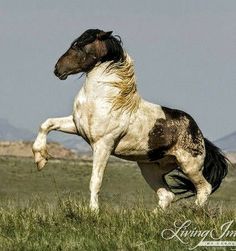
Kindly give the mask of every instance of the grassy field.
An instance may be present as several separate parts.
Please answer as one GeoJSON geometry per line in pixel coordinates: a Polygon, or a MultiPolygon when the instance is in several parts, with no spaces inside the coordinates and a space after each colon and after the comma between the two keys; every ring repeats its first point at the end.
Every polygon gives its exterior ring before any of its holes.
{"type": "MultiPolygon", "coordinates": [[[[157,204],[157,198],[150,188],[145,183],[138,169],[134,163],[113,160],[109,162],[105,175],[100,200],[101,210],[98,215],[91,213],[87,207],[89,198],[89,182],[91,171],[91,160],[67,161],[51,160],[43,172],[37,172],[32,159],[23,158],[22,159],[1,157],[0,163],[0,250],[139,250],[187,250],[197,244],[201,238],[188,236],[184,237],[185,245],[175,238],[167,240],[162,237],[162,231],[166,229],[172,229],[175,221],[179,224],[191,219],[190,229],[206,230],[215,229],[219,234],[221,225],[235,219],[236,191],[236,170],[231,168],[230,173],[220,189],[212,196],[208,205],[203,209],[199,209],[194,206],[192,199],[178,201],[166,212],[158,211],[152,212],[157,204]]],[[[218,248],[202,248],[198,247],[197,250],[223,250],[218,248]]],[[[231,230],[236,230],[236,225],[234,221],[231,230]]],[[[227,238],[227,240],[235,240],[235,238],[227,238]]]]}

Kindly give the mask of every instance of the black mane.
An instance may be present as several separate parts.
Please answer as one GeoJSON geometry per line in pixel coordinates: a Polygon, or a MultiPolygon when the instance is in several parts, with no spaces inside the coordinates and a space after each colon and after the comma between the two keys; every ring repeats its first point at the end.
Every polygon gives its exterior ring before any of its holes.
{"type": "Polygon", "coordinates": [[[93,42],[96,38],[98,33],[99,34],[102,31],[98,29],[89,29],[87,30],[80,36],[78,38],[73,41],[71,45],[77,44],[75,45],[79,48],[83,47],[88,44],[93,42]]]}
{"type": "MultiPolygon", "coordinates": [[[[122,47],[122,42],[120,37],[118,36],[114,36],[110,35],[110,36],[104,39],[102,39],[105,43],[108,51],[106,55],[100,59],[102,63],[103,62],[110,61],[116,62],[125,60],[124,59],[124,51],[122,47]]],[[[88,29],[79,37],[75,40],[73,42],[71,46],[76,46],[78,49],[83,47],[88,44],[93,42],[97,39],[97,35],[103,32],[102,30],[96,29],[88,29]]]]}
{"type": "Polygon", "coordinates": [[[124,51],[122,47],[122,42],[120,37],[118,36],[111,36],[109,39],[105,40],[106,46],[108,50],[108,51],[107,55],[103,57],[101,61],[103,62],[107,61],[111,61],[116,62],[125,60],[124,59],[124,51]]]}

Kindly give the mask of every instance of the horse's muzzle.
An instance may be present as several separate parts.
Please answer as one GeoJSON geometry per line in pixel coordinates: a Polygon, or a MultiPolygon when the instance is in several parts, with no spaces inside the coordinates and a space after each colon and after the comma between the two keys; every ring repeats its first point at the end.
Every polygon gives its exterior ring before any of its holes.
{"type": "Polygon", "coordinates": [[[55,77],[56,76],[61,80],[65,80],[66,79],[68,75],[66,73],[60,74],[57,69],[56,67],[54,70],[55,77]]]}

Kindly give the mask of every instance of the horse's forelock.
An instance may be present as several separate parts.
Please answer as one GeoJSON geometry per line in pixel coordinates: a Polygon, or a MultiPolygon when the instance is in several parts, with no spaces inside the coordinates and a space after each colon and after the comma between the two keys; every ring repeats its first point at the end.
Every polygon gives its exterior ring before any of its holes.
{"type": "Polygon", "coordinates": [[[75,43],[77,43],[78,46],[84,46],[95,41],[99,33],[105,32],[104,31],[97,29],[89,29],[87,30],[80,36],[72,42],[72,46],[75,43]]]}
{"type": "Polygon", "coordinates": [[[110,35],[103,38],[105,39],[98,39],[104,41],[105,44],[107,49],[107,54],[101,58],[102,63],[103,62],[110,61],[116,62],[125,60],[124,59],[124,52],[122,46],[122,41],[119,35],[112,36],[111,33],[113,32],[105,32],[101,30],[97,29],[90,29],[88,30],[87,30],[71,44],[71,46],[75,45],[78,48],[82,47],[88,44],[92,43],[98,38],[99,38],[99,34],[106,34],[110,35]]]}

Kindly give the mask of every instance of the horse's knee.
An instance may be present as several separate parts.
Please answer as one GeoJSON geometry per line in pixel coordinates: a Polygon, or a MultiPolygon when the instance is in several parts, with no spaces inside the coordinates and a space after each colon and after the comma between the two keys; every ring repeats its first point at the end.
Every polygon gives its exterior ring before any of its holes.
{"type": "Polygon", "coordinates": [[[48,129],[52,126],[51,119],[49,118],[41,124],[40,128],[40,132],[44,132],[43,133],[48,131],[48,129]]]}

